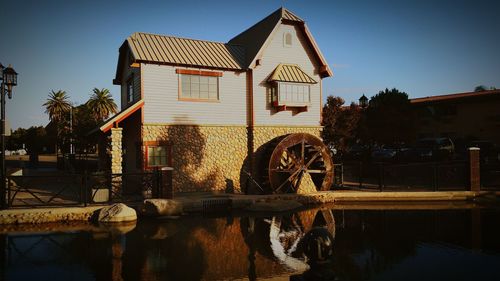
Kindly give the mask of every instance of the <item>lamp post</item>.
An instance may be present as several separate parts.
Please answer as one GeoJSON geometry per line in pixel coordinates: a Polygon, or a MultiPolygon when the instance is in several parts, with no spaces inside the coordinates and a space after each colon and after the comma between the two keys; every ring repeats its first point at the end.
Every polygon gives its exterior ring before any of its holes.
{"type": "Polygon", "coordinates": [[[6,194],[6,176],[5,153],[5,95],[7,94],[10,100],[12,97],[12,88],[17,85],[17,72],[13,69],[11,65],[5,68],[0,62],[0,80],[2,81],[0,89],[1,116],[1,165],[1,185],[0,183],[1,193],[0,206],[3,210],[7,207],[6,194]]]}
{"type": "Polygon", "coordinates": [[[359,99],[359,104],[363,109],[367,107],[368,105],[368,98],[363,94],[359,99]]]}

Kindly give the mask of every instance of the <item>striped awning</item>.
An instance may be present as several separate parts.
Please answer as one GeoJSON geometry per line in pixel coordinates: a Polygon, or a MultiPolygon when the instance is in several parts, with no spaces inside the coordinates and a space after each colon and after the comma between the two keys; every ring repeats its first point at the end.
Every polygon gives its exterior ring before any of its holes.
{"type": "Polygon", "coordinates": [[[296,64],[279,64],[276,68],[271,76],[268,80],[269,81],[289,82],[314,84],[318,83],[304,71],[296,64]]]}

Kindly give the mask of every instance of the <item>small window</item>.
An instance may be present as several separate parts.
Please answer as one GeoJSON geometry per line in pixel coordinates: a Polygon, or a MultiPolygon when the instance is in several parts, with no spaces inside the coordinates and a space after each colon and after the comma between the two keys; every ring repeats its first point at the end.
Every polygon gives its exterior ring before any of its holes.
{"type": "Polygon", "coordinates": [[[292,36],[290,32],[285,32],[284,35],[284,46],[287,47],[291,47],[292,45],[292,36]]]}
{"type": "Polygon", "coordinates": [[[215,101],[219,100],[218,89],[218,77],[214,76],[193,75],[187,74],[180,74],[179,76],[181,81],[180,86],[181,87],[180,94],[180,98],[183,99],[203,100],[210,101],[215,101]]]}
{"type": "Polygon", "coordinates": [[[147,167],[156,167],[167,166],[167,147],[165,146],[148,146],[147,149],[147,167]]]}
{"type": "Polygon", "coordinates": [[[131,77],[127,80],[127,103],[129,103],[133,101],[134,99],[134,85],[133,76],[129,76],[131,77]]]}

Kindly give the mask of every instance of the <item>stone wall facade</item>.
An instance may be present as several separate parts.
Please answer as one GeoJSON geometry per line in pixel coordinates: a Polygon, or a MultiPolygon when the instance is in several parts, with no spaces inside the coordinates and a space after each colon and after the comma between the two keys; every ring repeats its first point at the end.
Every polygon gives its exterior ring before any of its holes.
{"type": "Polygon", "coordinates": [[[247,155],[247,131],[246,126],[217,126],[195,125],[143,125],[143,142],[166,142],[172,145],[173,187],[175,192],[204,191],[240,191],[240,173],[247,155]]]}
{"type": "Polygon", "coordinates": [[[112,128],[111,131],[111,172],[114,174],[118,174],[122,173],[122,128],[112,128]]]}
{"type": "MultiPolygon", "coordinates": [[[[172,146],[173,186],[175,192],[204,191],[216,191],[243,192],[247,183],[246,171],[250,172],[249,163],[249,148],[253,148],[252,158],[258,158],[258,149],[276,137],[293,133],[308,133],[320,137],[321,127],[295,127],[273,126],[258,126],[253,128],[253,134],[249,134],[246,126],[171,125],[167,124],[144,124],[142,128],[143,143],[167,143],[172,146]]],[[[263,169],[262,164],[254,162],[253,169],[263,169]]]]}

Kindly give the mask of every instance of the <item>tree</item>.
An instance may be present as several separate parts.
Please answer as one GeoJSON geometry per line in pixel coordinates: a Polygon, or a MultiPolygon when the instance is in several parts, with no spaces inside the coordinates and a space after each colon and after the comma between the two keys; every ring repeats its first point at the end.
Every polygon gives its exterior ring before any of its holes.
{"type": "Polygon", "coordinates": [[[491,90],[496,90],[496,87],[492,87],[494,86],[489,87],[489,88],[483,85],[478,85],[480,86],[476,86],[474,90],[474,92],[477,92],[491,90]]]}
{"type": "Polygon", "coordinates": [[[349,106],[344,106],[344,100],[339,97],[329,96],[326,103],[323,108],[322,117],[322,124],[324,127],[322,133],[322,138],[324,139],[325,143],[333,145],[339,152],[344,153],[349,146],[357,141],[358,137],[359,121],[361,117],[361,109],[357,104],[353,103],[349,106]]]}
{"type": "Polygon", "coordinates": [[[68,99],[68,97],[65,91],[60,90],[56,92],[52,90],[49,95],[48,100],[42,105],[46,108],[45,112],[49,115],[49,120],[59,123],[65,119],[69,111],[70,111],[71,105],[68,99]]]}
{"type": "Polygon", "coordinates": [[[24,147],[29,154],[33,153],[37,154],[43,151],[48,148],[49,140],[46,130],[43,126],[37,127],[33,126],[27,129],[21,128],[16,129],[11,135],[8,139],[7,146],[8,150],[16,150],[20,149],[24,147]]]}
{"type": "Polygon", "coordinates": [[[415,119],[407,93],[398,90],[394,88],[391,90],[385,89],[370,99],[369,105],[366,110],[366,114],[361,126],[367,130],[367,137],[369,142],[380,144],[389,144],[401,142],[408,142],[414,139],[415,135],[415,119]]]}
{"type": "Polygon", "coordinates": [[[56,130],[56,145],[55,152],[58,152],[57,146],[58,148],[59,136],[64,126],[64,122],[67,118],[69,112],[71,108],[71,105],[68,99],[69,98],[65,91],[60,90],[56,92],[53,89],[49,94],[47,101],[43,105],[46,109],[45,111],[49,116],[51,123],[55,124],[56,130]]]}
{"type": "Polygon", "coordinates": [[[90,110],[96,121],[102,121],[109,117],[109,115],[117,112],[117,106],[108,89],[103,88],[103,89],[94,88],[93,93],[90,98],[86,104],[90,110]]]}

